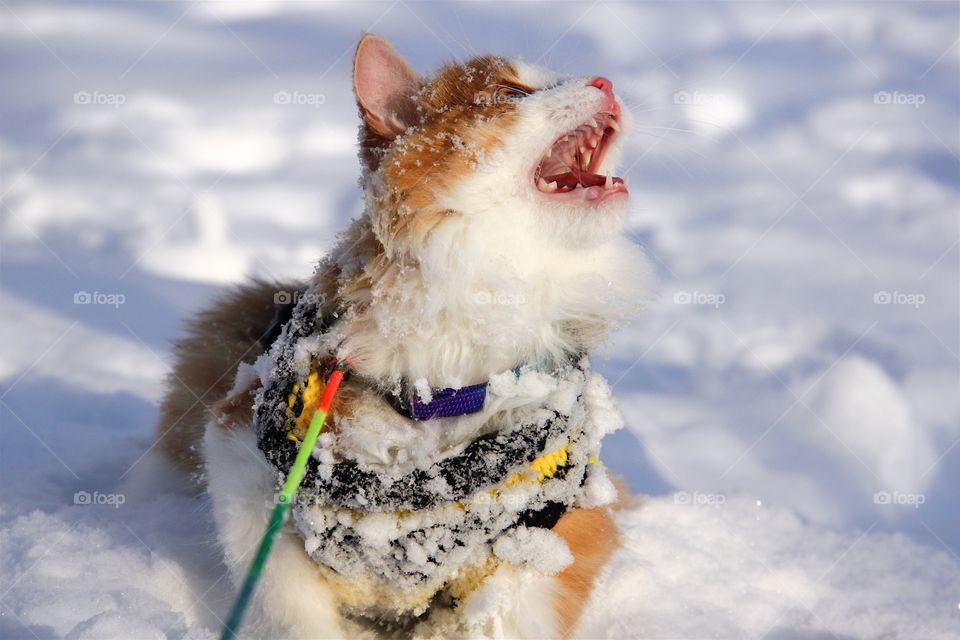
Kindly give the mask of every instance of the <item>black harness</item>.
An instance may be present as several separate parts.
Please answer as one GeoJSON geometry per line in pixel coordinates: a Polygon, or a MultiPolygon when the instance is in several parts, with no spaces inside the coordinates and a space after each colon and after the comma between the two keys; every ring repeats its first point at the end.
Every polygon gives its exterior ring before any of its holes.
{"type": "MultiPolygon", "coordinates": [[[[516,411],[500,430],[477,437],[456,454],[400,475],[391,475],[351,460],[336,459],[337,450],[327,448],[324,463],[311,456],[293,511],[294,522],[305,539],[308,553],[323,567],[339,576],[359,576],[404,590],[440,588],[465,560],[465,548],[491,550],[493,542],[517,526],[552,528],[577,499],[589,472],[590,442],[586,432],[582,389],[570,414],[539,406],[516,411]],[[507,506],[502,496],[516,476],[530,469],[533,462],[558,446],[571,453],[544,478],[529,480],[519,510],[507,506]],[[361,520],[372,516],[398,518],[398,533],[386,548],[373,546],[364,537],[361,520]],[[404,529],[404,513],[417,514],[419,525],[404,529]],[[423,554],[412,549],[428,549],[423,554]]],[[[269,381],[258,393],[254,414],[259,449],[283,481],[301,445],[291,432],[290,415],[291,390],[304,385],[304,375],[292,366],[298,342],[326,329],[311,295],[303,295],[298,303],[280,309],[276,320],[275,339],[268,355],[274,364],[269,381]]],[[[583,382],[587,373],[582,367],[570,365],[564,375],[583,382]]]]}

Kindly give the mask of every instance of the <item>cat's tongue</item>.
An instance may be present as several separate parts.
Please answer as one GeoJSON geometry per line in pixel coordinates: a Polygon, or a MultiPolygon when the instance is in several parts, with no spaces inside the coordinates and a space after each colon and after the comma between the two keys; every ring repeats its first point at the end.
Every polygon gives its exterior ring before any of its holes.
{"type": "Polygon", "coordinates": [[[598,186],[604,186],[607,177],[595,174],[574,170],[545,177],[543,178],[547,183],[556,182],[558,188],[565,188],[573,189],[579,186],[585,187],[598,186]]]}
{"type": "Polygon", "coordinates": [[[601,194],[617,192],[626,192],[626,183],[624,179],[616,176],[604,176],[583,171],[575,168],[568,171],[540,178],[537,185],[539,190],[548,193],[566,193],[577,191],[585,193],[589,199],[597,199],[601,194]]]}

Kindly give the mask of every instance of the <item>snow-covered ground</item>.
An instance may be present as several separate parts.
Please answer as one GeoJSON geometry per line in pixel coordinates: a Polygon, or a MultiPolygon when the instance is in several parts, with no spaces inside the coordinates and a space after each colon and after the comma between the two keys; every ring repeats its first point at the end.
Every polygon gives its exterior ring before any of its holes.
{"type": "Polygon", "coordinates": [[[155,406],[180,322],[222,285],[252,275],[303,276],[359,206],[353,145],[356,117],[348,76],[353,45],[362,29],[387,35],[420,71],[479,51],[514,54],[573,73],[608,75],[641,125],[626,159],[635,208],[628,231],[654,258],[663,290],[643,321],[617,334],[595,361],[614,386],[629,426],[606,441],[605,458],[644,499],[619,515],[627,541],[594,600],[582,637],[953,638],[960,636],[960,379],[960,236],[960,72],[960,12],[955,2],[430,3],[426,2],[42,2],[4,0],[0,2],[0,267],[0,638],[212,638],[233,594],[213,543],[206,501],[146,490],[155,406]]]}

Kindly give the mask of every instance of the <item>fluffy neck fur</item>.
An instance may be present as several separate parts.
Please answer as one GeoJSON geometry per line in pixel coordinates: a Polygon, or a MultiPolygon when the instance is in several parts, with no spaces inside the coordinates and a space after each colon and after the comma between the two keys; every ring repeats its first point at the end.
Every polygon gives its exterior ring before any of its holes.
{"type": "Polygon", "coordinates": [[[641,251],[621,238],[584,250],[555,245],[545,249],[542,236],[517,230],[517,219],[508,226],[493,202],[491,211],[450,213],[450,219],[435,229],[416,256],[408,253],[388,255],[374,233],[371,212],[355,221],[329,262],[321,266],[320,274],[337,273],[337,307],[346,311],[342,322],[338,322],[328,337],[330,346],[351,357],[358,372],[389,387],[404,379],[412,381],[424,379],[433,387],[459,386],[478,382],[523,362],[560,362],[570,354],[589,351],[600,341],[611,326],[633,316],[649,291],[648,269],[641,251]]]}

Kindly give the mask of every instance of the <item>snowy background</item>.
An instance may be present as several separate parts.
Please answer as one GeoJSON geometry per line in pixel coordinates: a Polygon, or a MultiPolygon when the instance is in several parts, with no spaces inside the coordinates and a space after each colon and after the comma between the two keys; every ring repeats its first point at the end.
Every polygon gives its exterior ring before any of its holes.
{"type": "Polygon", "coordinates": [[[643,321],[619,333],[595,360],[618,394],[629,426],[605,442],[605,459],[645,499],[620,516],[627,539],[581,630],[583,638],[954,638],[960,636],[960,430],[958,234],[960,177],[960,10],[949,2],[490,2],[189,2],[155,1],[47,2],[0,0],[0,306],[0,638],[211,638],[233,595],[214,545],[205,500],[150,490],[152,427],[171,350],[183,320],[223,285],[254,275],[302,278],[359,206],[354,140],[357,121],[348,77],[352,50],[363,29],[386,35],[420,72],[481,51],[517,55],[570,73],[608,75],[640,124],[625,161],[635,205],[628,232],[650,253],[662,279],[662,295],[643,321]]]}

